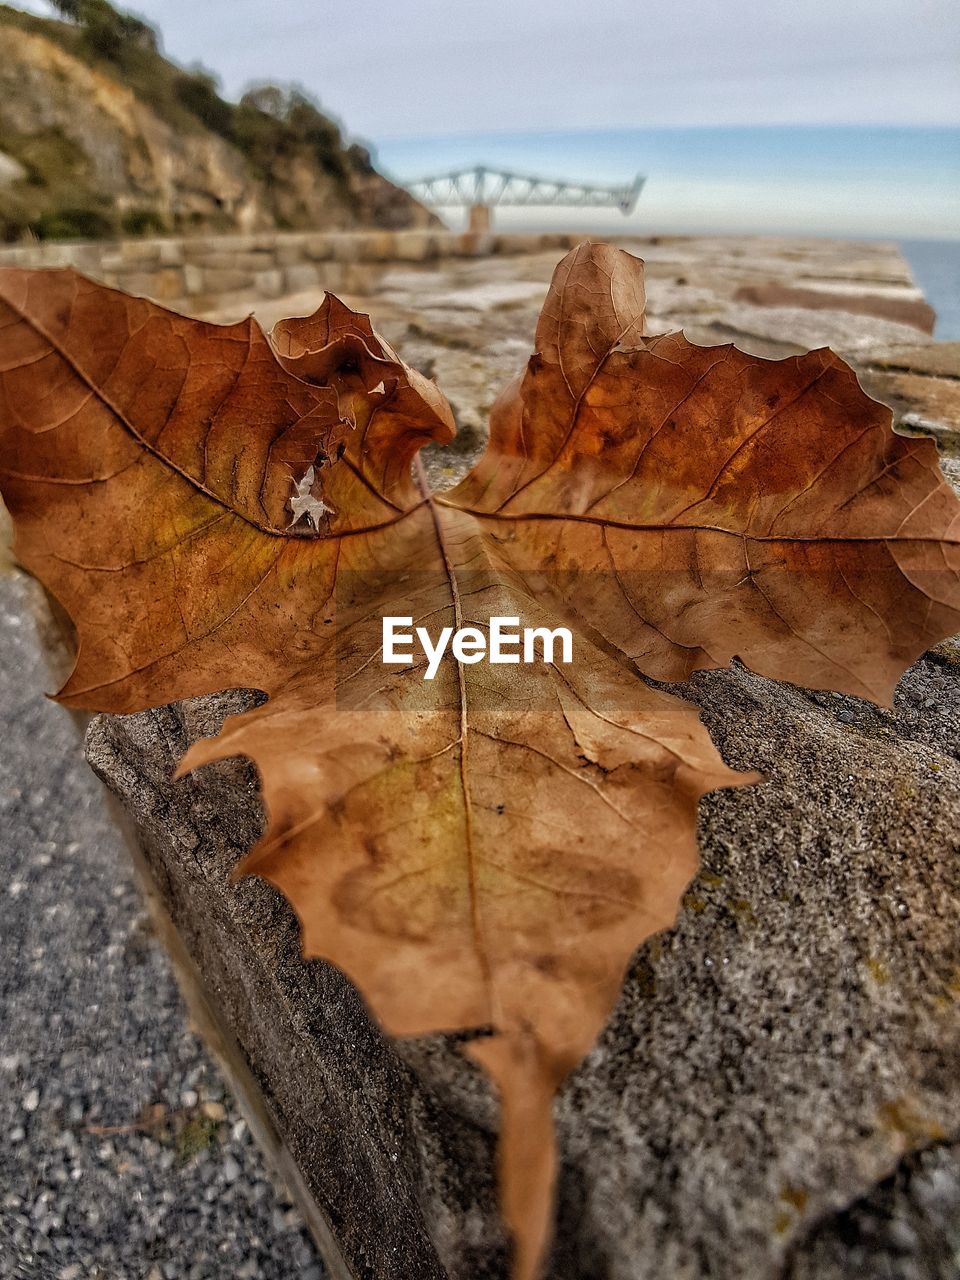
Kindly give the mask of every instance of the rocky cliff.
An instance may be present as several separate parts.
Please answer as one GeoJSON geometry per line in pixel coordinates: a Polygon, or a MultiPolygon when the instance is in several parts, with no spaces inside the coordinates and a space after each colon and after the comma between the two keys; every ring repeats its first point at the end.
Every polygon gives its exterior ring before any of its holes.
{"type": "Polygon", "coordinates": [[[113,10],[104,0],[86,0],[83,4],[58,6],[73,20],[46,20],[0,5],[0,239],[10,241],[33,235],[45,239],[217,230],[426,226],[437,220],[406,193],[377,173],[363,147],[346,143],[338,127],[302,93],[267,87],[248,94],[237,104],[224,101],[207,73],[183,70],[162,57],[156,34],[143,23],[113,10]]]}

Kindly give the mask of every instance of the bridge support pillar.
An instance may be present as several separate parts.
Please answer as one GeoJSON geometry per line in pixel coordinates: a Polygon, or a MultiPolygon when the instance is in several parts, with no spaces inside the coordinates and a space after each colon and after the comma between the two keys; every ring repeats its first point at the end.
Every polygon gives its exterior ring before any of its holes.
{"type": "Polygon", "coordinates": [[[478,203],[470,206],[468,224],[469,233],[483,234],[490,233],[492,222],[492,211],[489,205],[478,203]]]}

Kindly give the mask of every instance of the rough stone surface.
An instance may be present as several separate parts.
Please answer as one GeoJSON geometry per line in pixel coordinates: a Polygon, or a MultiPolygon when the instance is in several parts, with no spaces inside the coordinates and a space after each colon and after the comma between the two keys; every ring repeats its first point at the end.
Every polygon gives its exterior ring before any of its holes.
{"type": "MultiPolygon", "coordinates": [[[[682,329],[691,340],[706,345],[729,343],[762,357],[779,358],[829,344],[855,366],[867,391],[889,404],[904,431],[930,434],[951,452],[960,447],[960,344],[927,340],[916,329],[855,310],[864,295],[907,307],[925,305],[900,254],[891,246],[820,240],[732,237],[659,237],[622,243],[645,260],[649,333],[682,329]],[[761,307],[742,304],[736,294],[755,286],[829,297],[830,306],[761,307]],[[845,296],[852,311],[838,310],[845,296]]],[[[489,410],[501,388],[521,370],[530,353],[538,313],[561,249],[554,247],[515,258],[498,257],[388,266],[367,289],[350,281],[345,294],[351,305],[371,312],[379,329],[422,371],[437,378],[454,407],[459,433],[452,449],[432,452],[428,468],[433,484],[450,483],[483,449],[489,410]]],[[[308,313],[319,304],[323,293],[317,290],[258,304],[255,312],[267,329],[284,315],[308,313]]],[[[239,313],[229,309],[212,312],[212,319],[234,319],[239,313]]]]}
{"type": "MultiPolygon", "coordinates": [[[[889,1210],[889,1231],[861,1231],[855,1247],[866,1274],[940,1279],[956,1261],[958,1164],[950,1143],[960,1139],[960,942],[954,920],[960,881],[960,668],[956,649],[946,646],[906,673],[892,713],[843,696],[804,692],[738,671],[701,675],[679,691],[695,701],[729,764],[765,772],[763,786],[707,797],[702,806],[703,871],[688,895],[677,929],[638,952],[609,1027],[557,1103],[562,1153],[558,1239],[550,1276],[626,1280],[657,1276],[845,1277],[851,1274],[850,1205],[864,1200],[857,1222],[889,1210]],[[914,1185],[925,1149],[939,1149],[935,1196],[914,1185]],[[893,1176],[908,1190],[892,1197],[882,1184],[893,1176]]],[[[503,1276],[503,1250],[491,1197],[491,1150],[497,1115],[488,1088],[445,1036],[388,1045],[372,1028],[352,987],[329,965],[299,960],[296,922],[278,895],[257,880],[229,884],[229,871],[262,824],[254,777],[242,763],[221,764],[172,785],[168,774],[190,739],[211,731],[238,700],[235,694],[121,719],[97,718],[88,735],[88,758],[142,824],[147,852],[169,907],[262,1081],[269,1105],[349,1259],[363,1276],[503,1276]]]]}
{"type": "MultiPolygon", "coordinates": [[[[960,942],[954,922],[960,879],[960,664],[949,649],[922,660],[903,679],[893,713],[841,696],[806,693],[738,671],[698,676],[687,688],[731,766],[764,770],[768,781],[755,789],[711,796],[702,805],[703,872],[690,891],[677,929],[638,953],[608,1031],[562,1095],[557,1110],[563,1156],[558,1239],[552,1277],[778,1276],[789,1263],[797,1277],[851,1275],[841,1215],[926,1147],[960,1137],[960,942]],[[810,1250],[819,1270],[803,1271],[810,1250]]],[[[237,694],[122,719],[97,718],[88,737],[88,758],[143,825],[147,851],[170,908],[262,1080],[267,1099],[347,1254],[364,1276],[438,1275],[431,1242],[450,1276],[502,1276],[503,1256],[491,1199],[491,1150],[496,1111],[485,1084],[445,1036],[388,1046],[372,1028],[352,987],[329,965],[299,960],[296,923],[278,895],[257,880],[230,885],[227,874],[262,823],[254,778],[239,762],[209,768],[176,785],[166,779],[190,739],[212,731],[237,694]]],[[[937,1180],[950,1188],[942,1216],[911,1194],[893,1200],[897,1248],[923,1280],[939,1279],[956,1246],[957,1158],[945,1150],[937,1180]]],[[[891,1240],[865,1232],[857,1247],[879,1276],[889,1260],[891,1240]]]]}
{"type": "Polygon", "coordinates": [[[804,289],[775,284],[756,286],[746,286],[737,291],[736,300],[756,306],[777,307],[797,307],[813,309],[827,309],[891,320],[918,329],[927,334],[933,334],[937,314],[926,301],[916,298],[891,297],[887,294],[862,293],[852,296],[839,291],[817,288],[804,289]]]}
{"type": "MultiPolygon", "coordinates": [[[[960,367],[960,344],[924,342],[916,330],[875,317],[824,309],[746,307],[736,301],[737,291],[756,282],[775,281],[779,287],[832,285],[832,294],[847,293],[853,306],[865,292],[911,305],[922,299],[901,256],[890,246],[819,240],[731,237],[630,238],[623,246],[646,259],[649,332],[683,329],[691,340],[707,345],[733,341],[739,348],[770,358],[788,356],[806,348],[832,344],[863,373],[869,389],[892,405],[900,416],[912,414],[910,429],[941,435],[960,419],[953,405],[960,367]],[[891,386],[891,379],[911,374],[910,397],[891,386]],[[873,369],[873,360],[897,361],[895,374],[885,365],[873,369]]],[[[449,256],[450,247],[429,263],[388,263],[365,282],[357,277],[332,285],[350,304],[373,315],[376,325],[412,364],[439,381],[455,410],[459,433],[452,449],[431,452],[428,470],[433,484],[449,483],[483,450],[488,412],[502,386],[520,371],[529,356],[538,313],[552,272],[569,238],[543,236],[524,240],[528,251],[519,257],[504,257],[503,237],[496,237],[498,255],[471,260],[449,256]]],[[[324,296],[320,286],[277,299],[257,301],[254,312],[267,330],[283,316],[310,313],[324,296]]],[[[210,319],[234,320],[250,309],[247,299],[205,312],[210,319]]]]}
{"type": "Polygon", "coordinates": [[[869,1197],[857,1202],[813,1231],[804,1250],[788,1261],[784,1280],[817,1280],[824,1275],[847,1275],[880,1280],[955,1280],[960,1271],[960,1153],[956,1144],[937,1144],[905,1159],[896,1172],[869,1197]]]}
{"type": "Polygon", "coordinates": [[[4,7],[0,12],[0,140],[5,161],[0,168],[0,231],[5,239],[19,239],[27,228],[47,225],[67,237],[78,212],[107,226],[124,225],[118,215],[131,215],[149,227],[175,230],[228,229],[241,232],[276,227],[329,228],[367,226],[394,228],[440,225],[433,214],[375,170],[365,149],[347,143],[328,119],[324,143],[297,144],[290,135],[253,161],[225,136],[231,129],[212,121],[207,109],[194,110],[178,91],[182,72],[142,45],[134,64],[94,55],[76,27],[4,7]]]}

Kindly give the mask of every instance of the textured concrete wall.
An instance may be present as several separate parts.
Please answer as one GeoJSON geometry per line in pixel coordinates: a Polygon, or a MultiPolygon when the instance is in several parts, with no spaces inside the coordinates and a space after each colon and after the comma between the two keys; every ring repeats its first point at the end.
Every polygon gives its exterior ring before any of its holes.
{"type": "Polygon", "coordinates": [[[378,264],[530,252],[549,249],[564,251],[583,237],[565,234],[528,235],[455,233],[447,231],[409,230],[352,232],[269,232],[252,234],[75,243],[40,243],[0,249],[0,266],[39,267],[71,266],[108,284],[184,310],[198,312],[320,288],[348,291],[367,288],[378,264]]]}

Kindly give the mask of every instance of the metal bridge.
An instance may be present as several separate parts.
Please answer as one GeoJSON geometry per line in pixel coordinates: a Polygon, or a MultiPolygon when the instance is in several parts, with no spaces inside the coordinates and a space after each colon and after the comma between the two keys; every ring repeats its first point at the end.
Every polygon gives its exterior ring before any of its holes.
{"type": "Polygon", "coordinates": [[[645,181],[643,176],[637,175],[631,184],[623,185],[606,185],[549,179],[490,168],[481,165],[424,178],[407,184],[407,188],[420,202],[437,207],[465,207],[471,210],[471,230],[487,230],[492,206],[521,206],[614,207],[626,215],[633,210],[645,181]]]}

